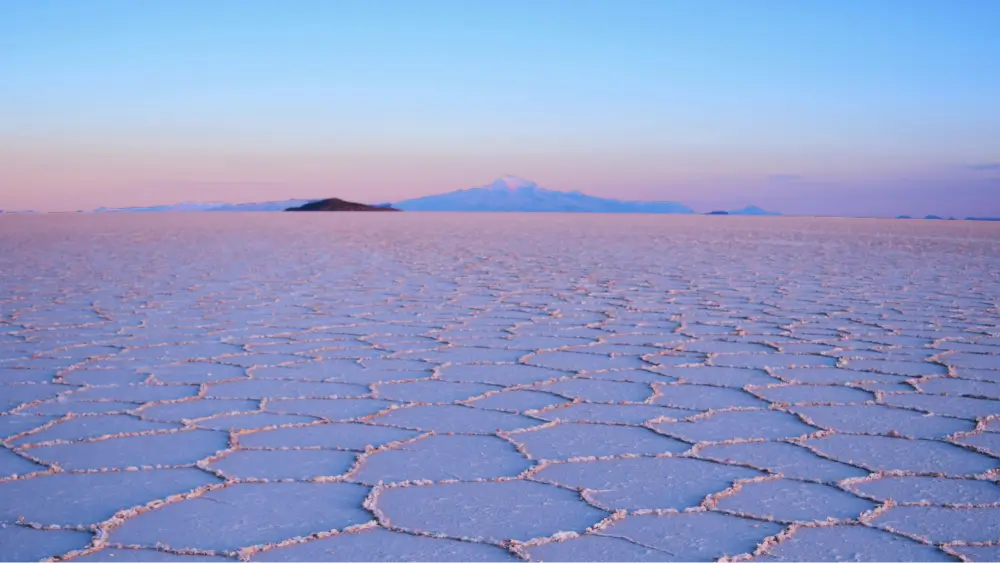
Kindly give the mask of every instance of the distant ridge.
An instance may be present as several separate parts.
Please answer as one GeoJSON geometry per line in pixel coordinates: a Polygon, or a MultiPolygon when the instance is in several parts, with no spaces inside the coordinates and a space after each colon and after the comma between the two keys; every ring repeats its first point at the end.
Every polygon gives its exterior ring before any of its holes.
{"type": "Polygon", "coordinates": [[[763,216],[780,216],[781,213],[765,210],[759,207],[750,205],[742,209],[727,212],[730,215],[740,215],[763,216]]]}
{"type": "MultiPolygon", "coordinates": [[[[543,188],[534,182],[506,174],[483,186],[403,200],[395,203],[363,204],[332,198],[325,200],[315,198],[243,203],[209,202],[183,202],[156,206],[113,208],[102,207],[91,211],[99,213],[128,212],[134,213],[167,212],[280,212],[318,202],[338,200],[349,204],[380,208],[389,207],[402,211],[506,212],[617,213],[678,214],[695,214],[693,209],[681,203],[668,201],[632,201],[586,195],[579,191],[560,191],[543,188]]],[[[751,205],[741,209],[726,211],[709,211],[707,215],[780,216],[780,213],[751,205]]],[[[988,217],[974,220],[995,220],[988,217]]]]}
{"type": "Polygon", "coordinates": [[[577,191],[567,192],[544,189],[534,182],[514,176],[503,176],[484,186],[396,202],[392,206],[405,211],[452,211],[475,212],[552,212],[694,214],[692,209],[679,203],[666,201],[654,202],[627,201],[589,196],[577,191]]]}
{"type": "Polygon", "coordinates": [[[326,199],[315,201],[299,206],[289,208],[284,211],[293,212],[306,212],[310,211],[323,212],[398,212],[399,210],[389,206],[379,205],[370,205],[347,201],[337,198],[326,199]]]}
{"type": "Polygon", "coordinates": [[[166,205],[143,207],[109,208],[101,207],[93,211],[102,213],[111,212],[231,212],[235,211],[254,212],[283,211],[291,207],[297,207],[315,201],[315,199],[289,199],[291,200],[264,202],[245,203],[199,202],[184,202],[166,205]]]}

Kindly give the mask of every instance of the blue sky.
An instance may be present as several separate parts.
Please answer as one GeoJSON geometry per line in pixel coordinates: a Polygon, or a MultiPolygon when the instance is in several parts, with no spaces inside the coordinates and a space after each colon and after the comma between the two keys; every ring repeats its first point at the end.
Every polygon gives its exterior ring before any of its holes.
{"type": "Polygon", "coordinates": [[[480,185],[504,173],[528,177],[547,187],[614,197],[682,201],[703,209],[757,204],[793,213],[1000,215],[1000,149],[1000,2],[907,0],[495,1],[213,0],[12,0],[0,6],[0,208],[72,209],[210,199],[238,201],[334,196],[363,201],[387,201],[480,185]]]}

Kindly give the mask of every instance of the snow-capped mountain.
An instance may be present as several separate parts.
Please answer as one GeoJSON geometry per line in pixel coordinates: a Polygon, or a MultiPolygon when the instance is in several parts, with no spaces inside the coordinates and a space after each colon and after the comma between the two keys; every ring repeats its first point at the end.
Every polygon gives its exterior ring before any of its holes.
{"type": "Polygon", "coordinates": [[[677,213],[690,214],[694,211],[681,204],[673,202],[645,202],[627,201],[589,196],[577,191],[565,192],[545,189],[530,181],[507,175],[499,178],[488,185],[442,194],[421,197],[393,203],[393,207],[407,211],[477,211],[500,212],[582,212],[605,213],[677,213]]]}
{"type": "Polygon", "coordinates": [[[772,211],[768,211],[756,206],[751,205],[741,209],[727,212],[730,215],[743,215],[766,216],[780,216],[781,213],[772,211]]]}
{"type": "Polygon", "coordinates": [[[184,202],[175,204],[145,207],[109,208],[97,208],[94,212],[230,212],[234,211],[255,212],[275,212],[284,211],[289,208],[301,206],[317,200],[309,199],[292,199],[283,201],[246,203],[235,204],[218,202],[184,202]]]}

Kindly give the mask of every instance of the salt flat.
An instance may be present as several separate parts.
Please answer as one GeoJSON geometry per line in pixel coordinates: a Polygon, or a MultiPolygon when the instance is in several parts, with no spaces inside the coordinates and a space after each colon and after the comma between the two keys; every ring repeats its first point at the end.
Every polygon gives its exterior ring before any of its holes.
{"type": "Polygon", "coordinates": [[[503,214],[205,214],[3,215],[0,224],[0,560],[518,560],[927,560],[992,560],[1000,547],[1000,224],[965,222],[679,216],[503,214]]]}

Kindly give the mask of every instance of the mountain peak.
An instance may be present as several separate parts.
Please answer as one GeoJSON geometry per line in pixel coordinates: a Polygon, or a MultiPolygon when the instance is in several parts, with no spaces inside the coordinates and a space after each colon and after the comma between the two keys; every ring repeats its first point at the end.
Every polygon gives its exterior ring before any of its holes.
{"type": "Polygon", "coordinates": [[[670,202],[636,202],[589,196],[579,192],[566,192],[544,189],[534,182],[510,175],[505,175],[484,186],[416,198],[395,203],[393,207],[406,211],[472,211],[495,212],[578,212],[601,213],[694,213],[691,209],[683,205],[670,202]]]}
{"type": "Polygon", "coordinates": [[[537,184],[528,180],[512,175],[503,175],[485,187],[492,190],[515,190],[525,188],[538,188],[537,184]]]}

